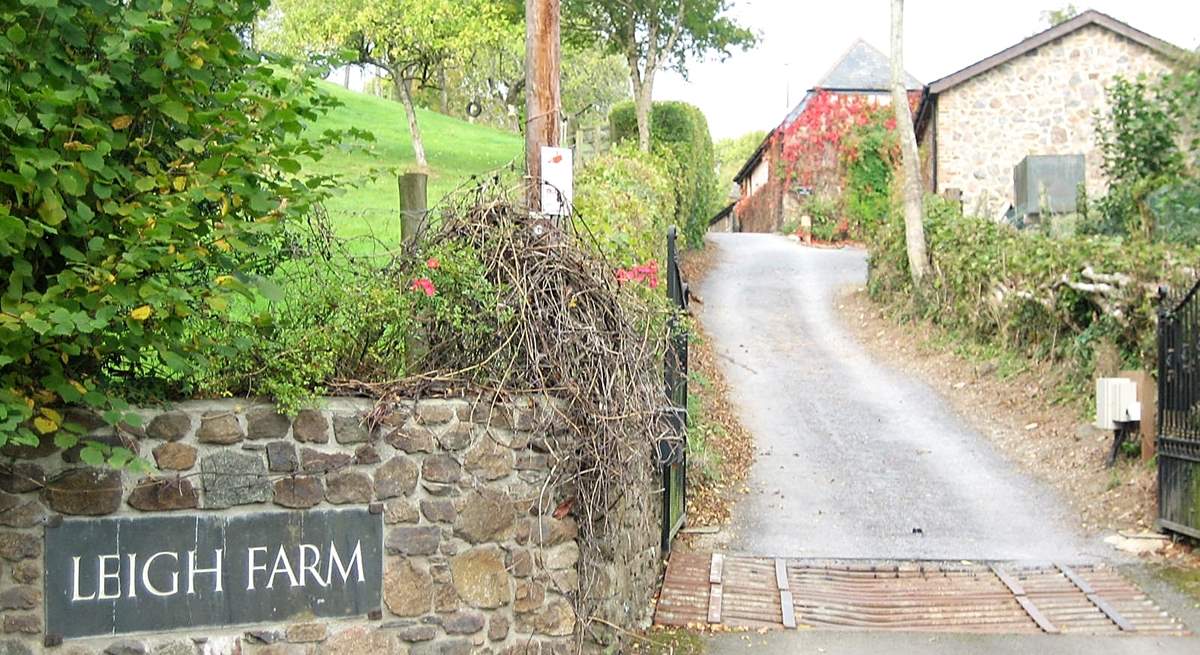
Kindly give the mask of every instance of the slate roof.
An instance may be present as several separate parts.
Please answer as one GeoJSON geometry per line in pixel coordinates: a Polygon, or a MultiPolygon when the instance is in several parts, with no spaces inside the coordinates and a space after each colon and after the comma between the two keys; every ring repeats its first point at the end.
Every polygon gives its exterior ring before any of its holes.
{"type": "MultiPolygon", "coordinates": [[[[890,60],[888,56],[860,38],[849,47],[831,68],[788,114],[782,124],[789,125],[801,114],[816,90],[821,89],[835,92],[890,93],[891,77],[890,60]]],[[[906,86],[907,90],[920,90],[924,88],[923,84],[908,72],[904,72],[906,86]]]]}
{"type": "MultiPolygon", "coordinates": [[[[858,38],[845,52],[842,56],[814,87],[834,91],[873,91],[888,92],[891,87],[891,73],[889,57],[863,40],[858,38]]],[[[909,73],[904,72],[906,87],[911,90],[923,89],[923,84],[909,73]]]]}

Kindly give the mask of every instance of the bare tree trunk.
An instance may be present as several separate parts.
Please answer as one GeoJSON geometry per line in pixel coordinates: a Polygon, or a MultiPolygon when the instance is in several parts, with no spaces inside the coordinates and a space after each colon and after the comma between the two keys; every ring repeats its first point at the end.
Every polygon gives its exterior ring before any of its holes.
{"type": "Polygon", "coordinates": [[[440,112],[444,115],[449,115],[449,98],[445,62],[439,64],[438,72],[440,91],[440,112]]]}
{"type": "Polygon", "coordinates": [[[351,67],[348,63],[344,68],[344,77],[343,82],[344,88],[348,90],[350,89],[351,73],[351,67]]]}
{"type": "Polygon", "coordinates": [[[411,87],[411,81],[405,77],[402,71],[395,71],[393,75],[393,80],[406,114],[416,162],[419,168],[425,169],[428,165],[421,135],[412,98],[411,87]]]}
{"type": "Polygon", "coordinates": [[[903,70],[903,0],[892,0],[891,62],[892,102],[902,150],[903,186],[903,198],[907,257],[914,285],[919,288],[929,271],[929,264],[923,225],[923,207],[919,156],[903,70]]]}
{"type": "Polygon", "coordinates": [[[650,69],[640,81],[635,80],[635,111],[637,120],[639,149],[643,152],[650,152],[651,146],[651,122],[653,85],[654,71],[650,69]]]}

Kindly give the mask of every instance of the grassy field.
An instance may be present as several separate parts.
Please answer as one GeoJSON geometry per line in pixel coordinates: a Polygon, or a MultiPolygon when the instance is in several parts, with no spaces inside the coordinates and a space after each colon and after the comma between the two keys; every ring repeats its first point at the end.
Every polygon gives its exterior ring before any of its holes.
{"type": "MultiPolygon", "coordinates": [[[[314,172],[343,174],[356,183],[326,204],[334,228],[339,235],[350,238],[371,235],[387,243],[397,241],[399,229],[397,184],[391,172],[372,177],[372,173],[386,168],[402,172],[414,166],[414,156],[404,111],[400,103],[348,90],[323,82],[323,88],[344,103],[314,126],[315,130],[358,128],[372,132],[376,140],[365,149],[336,150],[311,167],[314,172]]],[[[418,109],[418,119],[429,164],[429,201],[431,205],[475,175],[490,172],[522,156],[523,142],[521,135],[472,124],[423,109],[418,109]]]]}

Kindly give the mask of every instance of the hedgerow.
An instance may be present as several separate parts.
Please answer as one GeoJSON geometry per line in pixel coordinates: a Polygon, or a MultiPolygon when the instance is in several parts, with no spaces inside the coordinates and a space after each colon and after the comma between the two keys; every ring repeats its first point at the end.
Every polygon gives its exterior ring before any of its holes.
{"type": "MultiPolygon", "coordinates": [[[[676,220],[689,246],[698,247],[702,242],[709,220],[716,210],[720,195],[716,176],[713,146],[705,115],[696,107],[685,102],[654,102],[651,113],[651,134],[653,151],[665,160],[676,191],[676,220]]],[[[610,114],[611,130],[614,143],[637,142],[637,127],[635,110],[631,101],[617,105],[610,114]]]]}
{"type": "Polygon", "coordinates": [[[630,144],[618,145],[612,152],[591,161],[579,172],[575,187],[575,209],[594,238],[602,253],[616,265],[627,267],[659,260],[663,255],[667,227],[675,219],[676,199],[672,180],[667,171],[668,165],[660,156],[640,152],[630,144]]]}
{"type": "Polygon", "coordinates": [[[908,274],[902,214],[895,208],[874,234],[870,246],[868,290],[872,296],[969,337],[1015,350],[1029,357],[1060,362],[1078,392],[1091,381],[1095,345],[1108,340],[1118,348],[1129,366],[1149,370],[1154,363],[1158,287],[1164,284],[1177,291],[1184,290],[1194,276],[1200,250],[1147,241],[1095,236],[1056,237],[1019,231],[1009,225],[961,215],[956,204],[933,196],[927,199],[925,231],[933,272],[927,288],[916,294],[908,274]]]}

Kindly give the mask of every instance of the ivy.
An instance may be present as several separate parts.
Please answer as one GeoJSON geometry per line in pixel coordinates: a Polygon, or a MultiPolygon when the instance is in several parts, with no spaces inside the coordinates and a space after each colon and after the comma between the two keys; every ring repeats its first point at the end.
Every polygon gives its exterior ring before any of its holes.
{"type": "MultiPolygon", "coordinates": [[[[211,338],[186,327],[199,317],[224,315],[236,302],[279,296],[269,277],[280,260],[290,225],[325,195],[331,179],[299,176],[302,166],[340,138],[336,133],[306,139],[302,128],[334,103],[318,92],[312,77],[289,61],[259,54],[248,46],[249,28],[268,0],[133,0],[117,3],[100,0],[18,0],[0,9],[0,118],[0,236],[0,267],[11,272],[0,293],[0,441],[30,444],[52,436],[62,448],[77,442],[78,427],[63,422],[60,408],[70,403],[90,406],[111,423],[138,423],[125,402],[134,382],[179,379],[200,368],[211,338]]],[[[84,461],[103,456],[117,466],[129,456],[91,443],[84,461]]]]}

